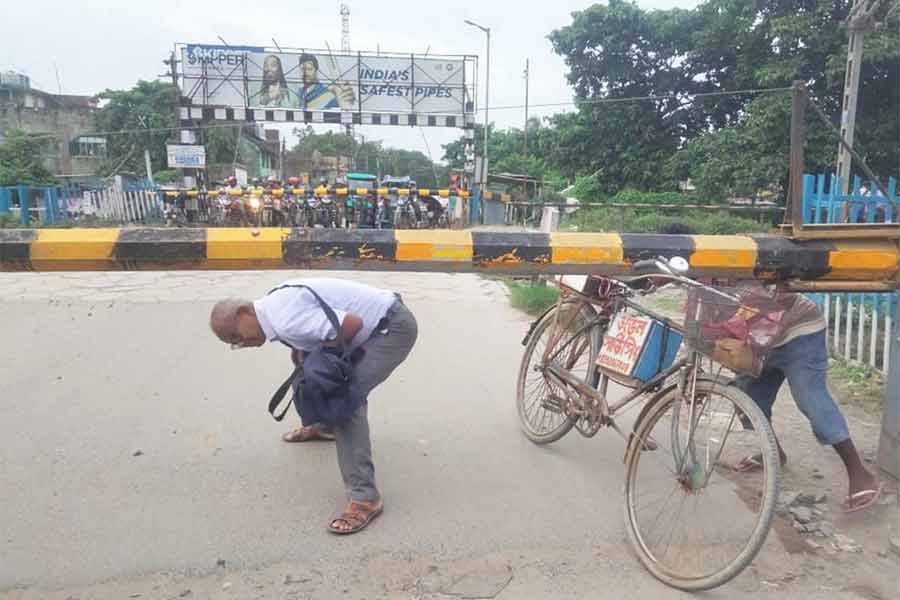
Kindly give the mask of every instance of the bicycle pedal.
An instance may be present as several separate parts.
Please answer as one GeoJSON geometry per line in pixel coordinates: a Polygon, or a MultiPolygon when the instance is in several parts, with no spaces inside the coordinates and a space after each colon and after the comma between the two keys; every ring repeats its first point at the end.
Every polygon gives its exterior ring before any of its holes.
{"type": "Polygon", "coordinates": [[[565,413],[566,399],[562,397],[554,395],[550,395],[543,400],[541,404],[543,409],[556,413],[561,414],[565,413]]]}

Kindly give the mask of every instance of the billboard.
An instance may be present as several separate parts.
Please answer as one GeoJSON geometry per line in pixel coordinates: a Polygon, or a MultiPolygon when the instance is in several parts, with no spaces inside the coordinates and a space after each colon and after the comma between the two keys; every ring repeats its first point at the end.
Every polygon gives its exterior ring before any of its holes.
{"type": "Polygon", "coordinates": [[[182,92],[192,105],[249,109],[292,109],[308,111],[354,112],[462,116],[473,113],[475,57],[372,53],[336,53],[324,51],[285,50],[251,46],[188,44],[181,47],[182,92]]]}

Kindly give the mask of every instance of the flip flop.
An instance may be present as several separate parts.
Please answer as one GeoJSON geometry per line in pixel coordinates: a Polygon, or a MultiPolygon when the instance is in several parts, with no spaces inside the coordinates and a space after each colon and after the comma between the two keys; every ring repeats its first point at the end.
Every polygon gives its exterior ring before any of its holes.
{"type": "Polygon", "coordinates": [[[880,482],[876,488],[863,490],[859,492],[849,495],[842,505],[843,511],[847,514],[864,510],[875,504],[880,497],[883,487],[880,482]],[[871,496],[868,500],[854,506],[850,506],[857,500],[866,496],[871,496]]]}
{"type": "Polygon", "coordinates": [[[355,533],[361,531],[383,512],[384,503],[381,500],[376,507],[371,508],[364,504],[351,501],[347,510],[338,517],[332,520],[328,526],[328,531],[334,534],[341,535],[346,535],[355,533]],[[337,521],[342,521],[351,526],[349,529],[342,529],[334,525],[337,521]]]}
{"type": "Polygon", "coordinates": [[[334,441],[335,437],[333,433],[322,430],[320,427],[314,425],[306,426],[287,432],[282,435],[282,440],[287,443],[299,443],[313,441],[334,441]]]}
{"type": "Polygon", "coordinates": [[[764,469],[763,468],[763,464],[754,456],[747,456],[731,467],[733,471],[740,473],[748,473],[764,469]]]}

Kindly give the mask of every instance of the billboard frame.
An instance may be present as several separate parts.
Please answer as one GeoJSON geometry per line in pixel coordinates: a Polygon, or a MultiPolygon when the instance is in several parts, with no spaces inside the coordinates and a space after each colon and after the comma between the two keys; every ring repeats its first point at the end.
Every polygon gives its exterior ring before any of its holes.
{"type": "Polygon", "coordinates": [[[241,60],[239,64],[220,69],[218,65],[212,66],[217,72],[211,82],[210,62],[202,62],[200,76],[185,74],[185,65],[178,59],[174,80],[179,83],[180,104],[179,116],[184,126],[210,121],[310,123],[455,127],[465,129],[473,129],[477,107],[478,56],[471,54],[418,54],[413,53],[358,51],[349,54],[325,50],[305,48],[257,46],[235,46],[224,44],[197,44],[175,43],[174,56],[181,57],[189,45],[223,49],[239,52],[325,55],[332,57],[333,76],[323,73],[319,66],[319,73],[327,85],[347,84],[344,78],[355,66],[340,71],[333,57],[356,58],[356,97],[352,108],[310,109],[305,96],[300,107],[283,108],[253,106],[247,60],[241,60]],[[409,89],[415,90],[416,81],[424,77],[439,88],[461,71],[462,83],[454,83],[452,88],[461,90],[461,110],[457,112],[415,110],[424,98],[417,98],[415,92],[410,94],[408,110],[366,110],[362,92],[363,78],[359,76],[367,58],[387,58],[408,61],[410,68],[409,89]],[[441,81],[416,64],[417,59],[462,62],[461,67],[441,81]],[[210,104],[209,98],[224,85],[230,85],[244,104],[210,104]],[[217,84],[215,89],[209,90],[213,81],[217,84]]]}

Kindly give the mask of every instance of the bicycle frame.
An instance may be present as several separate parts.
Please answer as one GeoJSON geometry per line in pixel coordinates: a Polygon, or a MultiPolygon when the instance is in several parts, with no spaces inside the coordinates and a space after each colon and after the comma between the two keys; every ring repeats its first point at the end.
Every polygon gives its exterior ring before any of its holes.
{"type": "MultiPolygon", "coordinates": [[[[585,305],[598,304],[597,300],[579,292],[570,287],[560,283],[561,294],[556,306],[553,329],[542,359],[547,374],[563,391],[569,400],[586,413],[589,409],[594,416],[599,418],[599,425],[611,426],[623,436],[627,438],[618,428],[613,420],[615,414],[647,394],[658,391],[664,382],[674,375],[680,374],[677,384],[681,396],[690,387],[691,398],[695,387],[703,354],[692,351],[685,357],[675,361],[671,366],[637,387],[623,398],[612,404],[607,401],[607,390],[610,379],[609,375],[601,374],[598,390],[554,361],[576,340],[581,339],[583,334],[596,327],[605,327],[614,315],[627,308],[656,320],[666,326],[683,333],[683,328],[672,320],[631,300],[624,294],[613,299],[613,308],[610,315],[598,314],[560,343],[566,331],[585,305]],[[577,300],[565,322],[561,327],[561,307],[573,294],[577,300]]],[[[667,279],[679,284],[708,287],[681,276],[653,276],[667,279]]],[[[573,349],[583,351],[583,347],[573,349]]]]}

